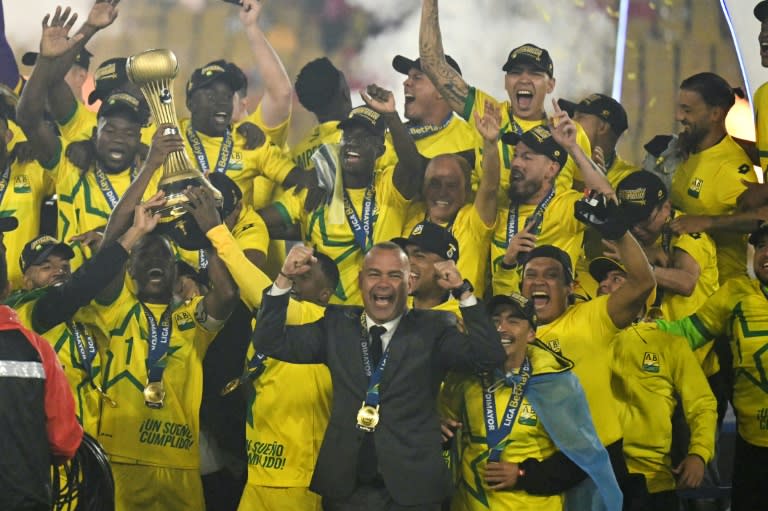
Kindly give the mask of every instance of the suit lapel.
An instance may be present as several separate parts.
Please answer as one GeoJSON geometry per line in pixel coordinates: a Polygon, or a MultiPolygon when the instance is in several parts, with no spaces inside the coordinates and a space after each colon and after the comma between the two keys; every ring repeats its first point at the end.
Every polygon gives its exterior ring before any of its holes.
{"type": "Polygon", "coordinates": [[[399,323],[390,341],[389,348],[389,357],[382,376],[382,386],[387,385],[400,366],[401,362],[404,358],[409,345],[408,338],[409,332],[413,332],[412,317],[411,309],[408,309],[399,323]]]}

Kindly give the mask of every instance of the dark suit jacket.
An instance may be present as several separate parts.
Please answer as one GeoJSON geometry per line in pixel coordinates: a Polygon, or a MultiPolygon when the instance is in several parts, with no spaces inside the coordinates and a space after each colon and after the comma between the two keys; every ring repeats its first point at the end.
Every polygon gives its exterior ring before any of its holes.
{"type": "MultiPolygon", "coordinates": [[[[436,403],[441,382],[447,369],[470,371],[490,370],[502,364],[505,356],[498,334],[487,317],[484,305],[478,305],[461,309],[468,335],[458,331],[455,315],[446,312],[426,310],[409,310],[401,320],[390,341],[390,353],[380,385],[380,422],[373,434],[380,473],[392,498],[400,505],[415,505],[439,502],[451,493],[452,485],[447,468],[441,456],[440,425],[436,403]]],[[[309,489],[324,496],[340,499],[350,496],[356,487],[358,451],[365,433],[356,429],[356,417],[369,384],[363,368],[361,349],[361,307],[328,306],[323,318],[314,323],[300,326],[284,326],[289,295],[271,296],[265,292],[254,335],[255,349],[273,358],[295,363],[325,363],[329,368],[333,385],[333,401],[330,419],[309,489]]]]}

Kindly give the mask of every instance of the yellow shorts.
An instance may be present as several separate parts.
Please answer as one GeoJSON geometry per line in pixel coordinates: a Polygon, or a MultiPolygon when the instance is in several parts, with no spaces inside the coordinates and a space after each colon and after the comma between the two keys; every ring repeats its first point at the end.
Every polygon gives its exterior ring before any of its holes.
{"type": "Polygon", "coordinates": [[[205,505],[201,479],[199,470],[178,469],[143,465],[116,463],[112,462],[112,469],[115,485],[115,511],[182,511],[205,510],[205,505]]]}
{"type": "Polygon", "coordinates": [[[287,510],[304,511],[321,511],[321,496],[312,492],[308,488],[296,487],[287,488],[260,486],[247,483],[239,504],[238,511],[283,511],[287,510]]]}

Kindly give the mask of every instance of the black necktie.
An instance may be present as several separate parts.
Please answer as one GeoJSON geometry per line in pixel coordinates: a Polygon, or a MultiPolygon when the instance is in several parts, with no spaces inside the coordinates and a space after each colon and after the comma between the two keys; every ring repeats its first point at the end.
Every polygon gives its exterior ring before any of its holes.
{"type": "Polygon", "coordinates": [[[375,325],[370,328],[370,348],[373,370],[377,367],[381,359],[383,351],[382,336],[387,330],[384,326],[375,325]]]}

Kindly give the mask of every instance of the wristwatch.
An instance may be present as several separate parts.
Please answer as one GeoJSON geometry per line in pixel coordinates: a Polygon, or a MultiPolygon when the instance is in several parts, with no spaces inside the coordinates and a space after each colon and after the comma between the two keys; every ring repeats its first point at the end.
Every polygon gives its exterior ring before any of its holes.
{"type": "Polygon", "coordinates": [[[465,292],[473,292],[474,288],[470,281],[466,279],[464,279],[462,284],[458,287],[451,290],[451,294],[455,299],[459,300],[465,292]]]}

